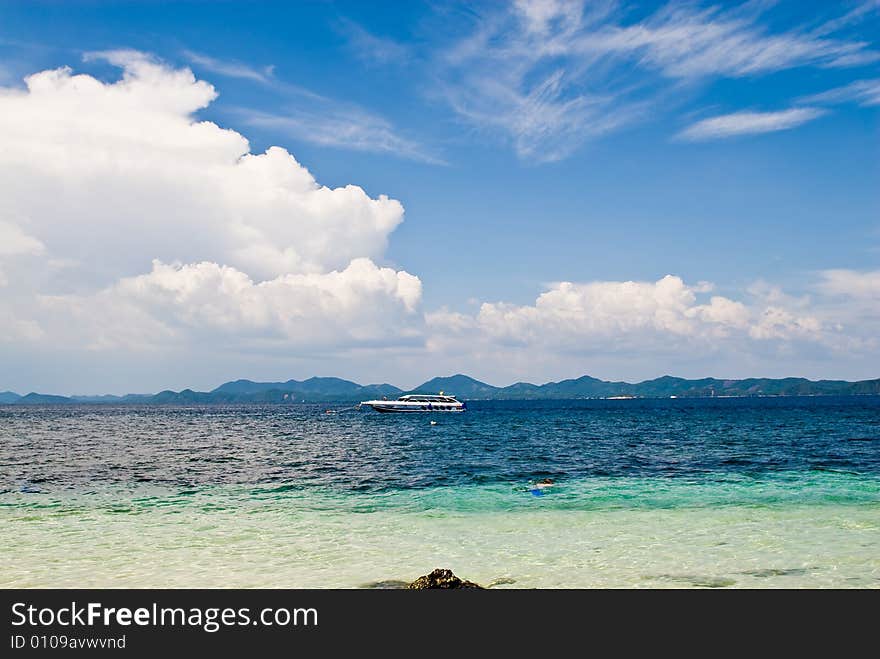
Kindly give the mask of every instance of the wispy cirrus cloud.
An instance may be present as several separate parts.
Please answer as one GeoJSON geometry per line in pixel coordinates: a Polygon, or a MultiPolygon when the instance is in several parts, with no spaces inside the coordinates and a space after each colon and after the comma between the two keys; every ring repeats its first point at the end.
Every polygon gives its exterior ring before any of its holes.
{"type": "Polygon", "coordinates": [[[577,50],[586,53],[614,54],[634,58],[637,65],[659,69],[666,77],[689,78],[708,76],[738,77],[763,74],[806,65],[824,67],[852,66],[880,60],[880,52],[871,49],[867,42],[825,38],[801,29],[772,33],[757,22],[758,12],[746,13],[712,7],[701,11],[671,3],[643,22],[626,26],[607,26],[591,34],[580,36],[575,45],[577,50]]]}
{"type": "Polygon", "coordinates": [[[636,103],[619,104],[613,95],[587,94],[570,95],[566,89],[565,71],[561,69],[549,73],[534,86],[526,90],[513,89],[501,80],[485,80],[480,83],[483,87],[481,93],[475,94],[469,89],[445,88],[447,100],[460,117],[476,125],[490,130],[497,129],[508,136],[516,153],[521,159],[539,162],[552,162],[564,159],[587,140],[610,132],[633,121],[643,109],[636,103]]]}
{"type": "Polygon", "coordinates": [[[640,104],[622,100],[622,93],[604,80],[585,77],[582,64],[572,57],[574,41],[579,32],[605,18],[611,9],[612,3],[596,3],[585,9],[581,3],[561,0],[542,2],[516,2],[507,10],[479,16],[471,34],[441,53],[437,61],[438,79],[437,91],[461,119],[479,129],[500,136],[508,141],[521,159],[536,162],[553,162],[567,157],[587,140],[605,134],[633,121],[640,104]]]}
{"type": "Polygon", "coordinates": [[[339,30],[348,40],[350,46],[361,60],[379,64],[399,63],[407,61],[412,55],[410,48],[403,44],[390,38],[378,36],[370,32],[359,24],[349,19],[342,19],[339,23],[339,30]]]}
{"type": "Polygon", "coordinates": [[[804,108],[796,108],[775,112],[737,112],[709,118],[699,121],[680,132],[676,137],[686,141],[704,141],[738,136],[760,134],[791,129],[822,116],[827,111],[817,108],[808,107],[804,108]]]}
{"type": "Polygon", "coordinates": [[[437,165],[447,164],[443,159],[433,154],[418,141],[400,136],[392,124],[383,118],[369,113],[359,108],[323,106],[310,109],[291,108],[283,113],[270,113],[262,111],[242,109],[238,112],[246,124],[262,128],[269,128],[293,138],[324,146],[376,153],[384,153],[410,160],[437,165]]]}
{"type": "Polygon", "coordinates": [[[255,66],[235,60],[220,59],[189,50],[184,50],[183,55],[192,64],[201,69],[221,76],[247,80],[269,88],[277,93],[287,96],[302,98],[320,102],[331,102],[328,98],[305,87],[280,79],[276,74],[276,65],[255,66]]]}
{"type": "Polygon", "coordinates": [[[190,62],[219,75],[248,80],[269,87],[288,100],[280,104],[285,108],[285,112],[275,113],[240,107],[234,111],[246,123],[252,126],[272,129],[282,135],[324,146],[377,153],[385,153],[412,160],[432,164],[446,164],[442,159],[432,154],[416,140],[403,137],[397,133],[391,122],[349,102],[337,100],[300,86],[279,79],[275,74],[275,66],[255,67],[238,61],[222,60],[188,50],[183,52],[190,62]]]}
{"type": "Polygon", "coordinates": [[[880,0],[863,0],[843,15],[824,21],[820,26],[812,31],[811,34],[822,36],[834,33],[862,21],[871,14],[880,9],[880,0]]]}
{"type": "Polygon", "coordinates": [[[863,106],[869,106],[880,105],[880,79],[870,79],[868,80],[857,80],[847,85],[831,89],[827,91],[800,99],[802,103],[813,104],[833,104],[845,102],[856,102],[863,106]]]}
{"type": "MultiPolygon", "coordinates": [[[[856,66],[878,61],[880,54],[866,40],[841,36],[842,29],[864,18],[874,8],[866,6],[826,20],[820,27],[796,26],[780,30],[763,18],[775,2],[749,2],[734,6],[704,6],[671,2],[633,21],[634,10],[611,0],[585,3],[579,0],[518,0],[505,9],[476,14],[469,35],[441,51],[436,59],[438,93],[463,121],[507,140],[520,158],[540,162],[564,159],[586,142],[645,119],[680,102],[670,92],[669,79],[692,95],[698,84],[721,78],[752,78],[796,67],[838,68],[856,66]]],[[[816,110],[799,109],[771,118],[742,113],[738,126],[750,125],[752,133],[791,127],[817,117],[816,110]]]]}
{"type": "Polygon", "coordinates": [[[228,60],[220,59],[189,50],[183,50],[184,57],[192,63],[207,71],[223,76],[249,80],[266,85],[272,85],[278,82],[274,75],[274,65],[258,67],[234,60],[228,60]]]}

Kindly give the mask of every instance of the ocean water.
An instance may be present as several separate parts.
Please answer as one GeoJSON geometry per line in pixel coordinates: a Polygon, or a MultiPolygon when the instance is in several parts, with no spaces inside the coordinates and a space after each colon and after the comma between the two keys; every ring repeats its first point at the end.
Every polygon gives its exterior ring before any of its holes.
{"type": "Polygon", "coordinates": [[[327,406],[154,407],[126,406],[32,407],[0,406],[0,587],[387,587],[410,581],[436,567],[450,567],[460,576],[494,588],[880,587],[880,397],[471,402],[465,414],[386,415],[327,406]],[[554,478],[554,486],[540,490],[533,484],[541,478],[554,478]]]}

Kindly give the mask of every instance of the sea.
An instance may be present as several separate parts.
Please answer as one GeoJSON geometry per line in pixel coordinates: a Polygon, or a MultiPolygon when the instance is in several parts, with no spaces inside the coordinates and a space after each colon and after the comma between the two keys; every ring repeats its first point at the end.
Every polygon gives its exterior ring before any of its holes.
{"type": "Polygon", "coordinates": [[[438,567],[491,588],[880,588],[880,396],[848,397],[802,397],[525,401],[469,401],[467,413],[381,414],[344,405],[150,406],[0,406],[0,587],[137,587],[396,588],[438,567]]]}

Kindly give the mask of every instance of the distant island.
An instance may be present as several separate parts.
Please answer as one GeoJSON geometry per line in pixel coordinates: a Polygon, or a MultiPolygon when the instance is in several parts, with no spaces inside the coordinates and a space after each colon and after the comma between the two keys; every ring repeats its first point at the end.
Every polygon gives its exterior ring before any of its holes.
{"type": "Polygon", "coordinates": [[[394,398],[405,393],[435,393],[443,391],[468,400],[522,400],[632,397],[637,398],[684,398],[771,396],[860,395],[880,395],[880,378],[853,382],[838,380],[813,381],[803,378],[722,380],[714,378],[688,379],[666,376],[635,383],[606,381],[588,376],[537,385],[523,382],[504,387],[496,387],[462,374],[434,378],[409,391],[387,384],[362,385],[336,377],[313,377],[303,381],[291,380],[284,382],[257,382],[242,379],[228,382],[206,393],[185,389],[178,392],[167,390],[154,394],[141,394],[89,396],[63,396],[35,393],[20,395],[10,391],[0,392],[0,404],[28,405],[65,404],[197,404],[358,402],[364,400],[383,397],[394,398]]]}

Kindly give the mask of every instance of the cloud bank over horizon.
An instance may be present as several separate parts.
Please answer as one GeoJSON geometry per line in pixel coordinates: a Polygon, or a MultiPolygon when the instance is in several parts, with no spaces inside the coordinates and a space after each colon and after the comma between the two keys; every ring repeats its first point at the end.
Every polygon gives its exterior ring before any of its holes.
{"type": "MultiPolygon", "coordinates": [[[[217,98],[216,88],[191,73],[138,51],[108,51],[88,56],[121,68],[121,78],[108,82],[64,67],[28,75],[24,88],[0,88],[0,323],[0,351],[9,362],[57,360],[58,371],[95,359],[158,378],[168,360],[210,359],[215,371],[243,377],[242,365],[259,364],[269,373],[293,367],[352,378],[373,368],[375,379],[419,378],[459,370],[490,380],[519,377],[555,379],[596,369],[616,379],[662,371],[688,375],[710,363],[744,367],[778,361],[777,369],[804,359],[831,371],[831,360],[877,354],[879,273],[840,269],[815,273],[808,295],[792,296],[767,283],[719,295],[711,282],[688,283],[673,274],[651,281],[554,282],[531,304],[482,301],[477,312],[423,308],[421,278],[384,262],[388,240],[405,216],[402,203],[383,194],[373,198],[355,184],[326,188],[287,150],[275,145],[256,155],[244,135],[196,116],[217,98]]],[[[540,33],[551,19],[534,12],[530,29],[540,33]]],[[[8,371],[0,388],[23,388],[8,371]]],[[[657,61],[675,74],[675,63],[657,61]]],[[[76,372],[63,376],[72,388],[76,372]]]]}

